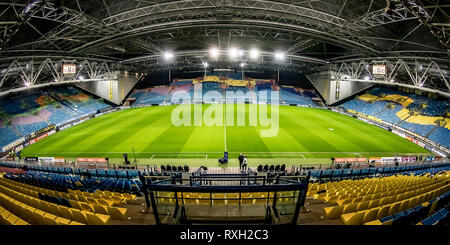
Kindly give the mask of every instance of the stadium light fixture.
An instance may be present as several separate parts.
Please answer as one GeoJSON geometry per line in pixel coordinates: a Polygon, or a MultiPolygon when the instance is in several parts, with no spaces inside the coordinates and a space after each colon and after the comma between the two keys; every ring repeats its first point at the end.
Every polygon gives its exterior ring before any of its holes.
{"type": "Polygon", "coordinates": [[[28,82],[26,82],[24,84],[26,87],[30,87],[32,85],[28,82]]]}
{"type": "Polygon", "coordinates": [[[244,67],[245,65],[245,63],[241,62],[240,65],[240,67],[244,67]]]}
{"type": "Polygon", "coordinates": [[[284,52],[278,51],[275,53],[275,59],[279,61],[281,61],[285,59],[285,55],[284,52]]]}
{"type": "Polygon", "coordinates": [[[205,68],[208,67],[209,64],[206,62],[204,62],[203,65],[205,68]]]}
{"type": "Polygon", "coordinates": [[[169,60],[173,58],[174,54],[170,51],[166,51],[165,50],[164,55],[165,60],[169,60]]]}
{"type": "Polygon", "coordinates": [[[84,80],[84,76],[80,75],[78,78],[78,80],[84,80]]]}
{"type": "Polygon", "coordinates": [[[228,50],[228,54],[231,59],[235,59],[237,58],[239,54],[239,50],[236,48],[231,48],[228,50]]]}
{"type": "Polygon", "coordinates": [[[365,76],[364,79],[365,80],[367,81],[370,80],[370,76],[365,76]]]}
{"type": "Polygon", "coordinates": [[[255,48],[254,48],[249,51],[249,55],[250,59],[253,59],[254,60],[258,58],[259,56],[259,50],[255,48]]]}
{"type": "Polygon", "coordinates": [[[216,59],[219,55],[219,50],[217,48],[213,47],[214,48],[210,48],[209,53],[212,58],[216,59]]]}

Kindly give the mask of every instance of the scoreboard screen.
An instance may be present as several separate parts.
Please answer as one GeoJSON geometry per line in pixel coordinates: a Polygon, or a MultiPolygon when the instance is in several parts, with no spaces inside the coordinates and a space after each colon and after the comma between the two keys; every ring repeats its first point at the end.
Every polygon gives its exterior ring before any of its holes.
{"type": "Polygon", "coordinates": [[[373,65],[373,75],[385,75],[386,73],[386,69],[385,65],[373,65]]]}
{"type": "Polygon", "coordinates": [[[63,76],[64,75],[72,75],[76,73],[76,65],[74,64],[63,64],[62,69],[63,76]]]}

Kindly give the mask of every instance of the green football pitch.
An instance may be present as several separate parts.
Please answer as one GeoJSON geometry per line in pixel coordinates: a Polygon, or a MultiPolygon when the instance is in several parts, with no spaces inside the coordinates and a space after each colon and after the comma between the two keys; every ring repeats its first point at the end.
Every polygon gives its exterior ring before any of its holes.
{"type": "MultiPolygon", "coordinates": [[[[279,106],[279,129],[277,135],[270,137],[261,137],[261,130],[270,128],[259,125],[249,127],[249,106],[261,107],[249,104],[240,106],[236,105],[234,110],[236,118],[238,114],[246,117],[245,126],[177,126],[172,123],[172,111],[178,106],[159,106],[127,109],[98,117],[52,135],[22,150],[22,157],[29,156],[47,156],[73,158],[80,157],[98,157],[121,158],[123,153],[128,153],[130,157],[153,159],[195,159],[217,159],[223,156],[224,149],[228,150],[230,158],[235,158],[239,153],[243,153],[250,158],[318,158],[368,156],[395,156],[425,154],[431,153],[413,143],[385,130],[350,117],[326,109],[285,106],[279,106]]],[[[200,105],[204,114],[212,110],[212,106],[223,107],[217,105],[200,105]]],[[[179,105],[186,108],[193,108],[193,105],[179,105]]],[[[192,123],[194,120],[191,112],[192,123]]],[[[268,114],[270,119],[270,109],[268,114]]]]}

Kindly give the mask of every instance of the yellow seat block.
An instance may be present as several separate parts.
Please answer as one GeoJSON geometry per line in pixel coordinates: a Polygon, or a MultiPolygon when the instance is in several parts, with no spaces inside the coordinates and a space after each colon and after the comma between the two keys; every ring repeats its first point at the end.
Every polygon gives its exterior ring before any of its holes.
{"type": "Polygon", "coordinates": [[[77,222],[84,223],[82,224],[87,224],[88,222],[86,214],[82,213],[84,212],[77,209],[69,209],[71,212],[73,216],[73,220],[77,222]]]}
{"type": "Polygon", "coordinates": [[[23,220],[22,219],[18,219],[14,224],[15,225],[30,225],[30,224],[23,220]]]}
{"type": "Polygon", "coordinates": [[[363,223],[365,223],[375,220],[377,217],[377,213],[378,215],[379,208],[373,208],[375,209],[371,209],[366,212],[365,213],[364,217],[363,218],[363,223]]]}
{"type": "Polygon", "coordinates": [[[108,206],[108,213],[110,214],[112,219],[121,220],[126,220],[128,217],[128,210],[127,208],[123,208],[113,207],[108,206]]]}
{"type": "Polygon", "coordinates": [[[55,221],[60,225],[69,225],[71,221],[71,220],[60,217],[57,217],[55,221]]]}
{"type": "Polygon", "coordinates": [[[324,212],[326,217],[330,219],[338,218],[342,213],[344,208],[344,206],[335,206],[331,207],[328,207],[324,208],[324,212]]]}
{"type": "Polygon", "coordinates": [[[20,218],[11,213],[10,213],[6,219],[5,220],[8,225],[14,225],[20,218]]]}
{"type": "Polygon", "coordinates": [[[71,225],[85,225],[87,224],[76,222],[78,221],[72,221],[68,224],[71,225]]]}
{"type": "Polygon", "coordinates": [[[89,226],[90,225],[108,225],[110,221],[111,217],[109,215],[99,214],[95,214],[91,212],[82,211],[87,217],[89,226]]]}
{"type": "Polygon", "coordinates": [[[364,223],[364,225],[382,225],[381,221],[377,219],[369,222],[364,223]]]}
{"type": "Polygon", "coordinates": [[[344,223],[346,225],[361,225],[363,224],[363,220],[364,214],[363,212],[357,213],[353,212],[355,213],[351,213],[343,214],[341,215],[341,219],[344,223]]]}
{"type": "Polygon", "coordinates": [[[56,221],[57,216],[54,215],[50,213],[47,213],[43,216],[45,224],[48,225],[58,225],[58,223],[56,221]]]}
{"type": "Polygon", "coordinates": [[[100,205],[96,204],[93,205],[95,213],[98,213],[108,215],[108,211],[107,206],[100,205]]]}

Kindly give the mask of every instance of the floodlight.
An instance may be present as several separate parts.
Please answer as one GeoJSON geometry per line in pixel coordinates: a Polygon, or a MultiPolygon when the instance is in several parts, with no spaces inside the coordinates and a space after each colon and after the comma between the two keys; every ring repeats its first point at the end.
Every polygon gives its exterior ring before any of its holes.
{"type": "Polygon", "coordinates": [[[236,48],[230,48],[228,52],[230,58],[233,59],[237,58],[239,54],[239,50],[236,48]]]}
{"type": "Polygon", "coordinates": [[[165,51],[167,52],[164,52],[164,57],[167,61],[168,60],[172,59],[174,55],[173,54],[173,53],[169,51],[165,51]]]}
{"type": "Polygon", "coordinates": [[[214,48],[210,48],[209,53],[212,58],[217,58],[219,55],[219,50],[217,48],[213,47],[214,48]]]}
{"type": "Polygon", "coordinates": [[[284,60],[285,58],[285,54],[283,52],[279,51],[278,50],[275,54],[275,59],[280,60],[284,60]]]}
{"type": "Polygon", "coordinates": [[[254,48],[250,50],[249,55],[250,59],[257,59],[259,56],[259,50],[255,48],[254,48]]]}

